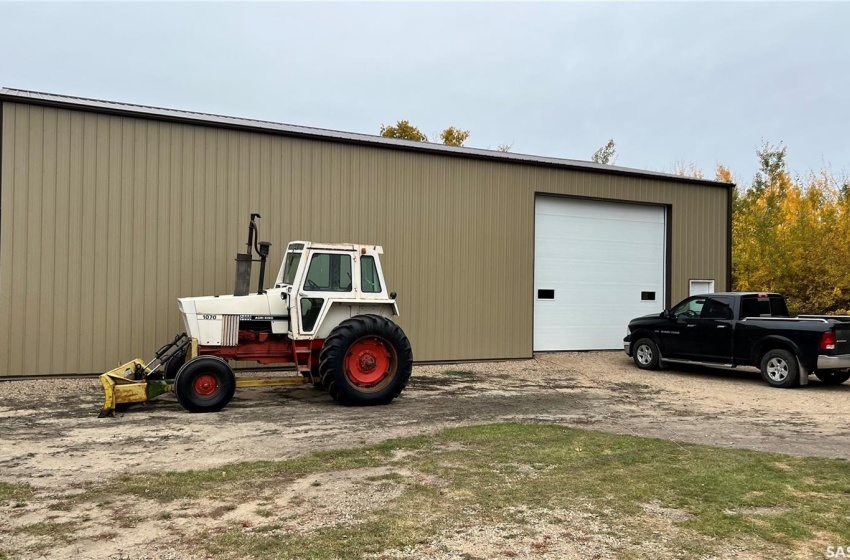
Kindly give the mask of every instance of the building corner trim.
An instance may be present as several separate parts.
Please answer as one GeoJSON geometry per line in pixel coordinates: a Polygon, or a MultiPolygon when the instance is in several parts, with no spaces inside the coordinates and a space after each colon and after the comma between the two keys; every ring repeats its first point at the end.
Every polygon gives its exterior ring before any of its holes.
{"type": "Polygon", "coordinates": [[[728,190],[727,205],[727,227],[726,250],[726,291],[733,291],[732,253],[733,217],[734,208],[733,199],[737,186],[733,183],[728,190]]]}

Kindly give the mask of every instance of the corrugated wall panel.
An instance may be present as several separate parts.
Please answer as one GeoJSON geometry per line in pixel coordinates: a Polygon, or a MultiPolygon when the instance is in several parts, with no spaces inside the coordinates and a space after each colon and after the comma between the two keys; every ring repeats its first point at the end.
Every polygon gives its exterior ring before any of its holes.
{"type": "Polygon", "coordinates": [[[234,252],[245,250],[248,213],[261,212],[260,235],[273,243],[267,285],[273,282],[286,242],[296,239],[382,244],[389,289],[399,292],[400,322],[412,340],[416,360],[436,360],[529,357],[532,346],[534,197],[543,194],[630,200],[671,206],[672,300],[686,296],[689,278],[713,278],[723,287],[726,277],[726,191],[722,188],[666,181],[359,146],[8,103],[3,103],[2,186],[0,233],[0,376],[102,371],[132,357],[147,355],[182,329],[175,299],[182,296],[227,293],[232,289],[234,252]]]}

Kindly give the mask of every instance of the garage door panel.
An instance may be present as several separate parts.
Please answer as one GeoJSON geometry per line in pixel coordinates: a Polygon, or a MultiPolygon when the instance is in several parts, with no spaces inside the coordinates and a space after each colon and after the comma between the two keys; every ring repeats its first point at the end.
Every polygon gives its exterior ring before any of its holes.
{"type": "MultiPolygon", "coordinates": [[[[540,240],[561,241],[607,241],[613,244],[654,244],[656,240],[655,236],[659,225],[663,224],[643,222],[610,221],[600,222],[596,220],[578,220],[573,218],[568,220],[575,229],[544,235],[540,240]],[[617,233],[626,227],[632,236],[627,239],[619,238],[617,233]]],[[[553,217],[549,220],[535,225],[545,228],[563,223],[568,217],[553,217]]]]}
{"type": "Polygon", "coordinates": [[[589,218],[593,217],[613,221],[638,221],[658,223],[664,223],[663,213],[660,217],[657,211],[660,207],[647,205],[641,205],[593,200],[571,199],[548,197],[539,197],[536,202],[536,215],[541,216],[564,216],[582,218],[589,218]]]}
{"type": "Polygon", "coordinates": [[[635,316],[658,312],[663,308],[664,297],[666,217],[664,207],[572,199],[539,197],[536,202],[535,237],[535,289],[555,290],[553,299],[534,299],[534,347],[535,351],[607,349],[621,348],[626,325],[635,316]],[[641,292],[654,292],[655,300],[641,300],[641,292]]]}
{"type": "Polygon", "coordinates": [[[542,258],[541,262],[551,259],[567,263],[596,262],[603,260],[611,262],[622,262],[647,263],[650,258],[654,263],[659,259],[663,259],[663,248],[654,243],[614,240],[616,241],[601,241],[590,239],[571,239],[569,240],[558,240],[551,243],[555,245],[570,246],[570,254],[546,257],[542,258]]]}
{"type": "Polygon", "coordinates": [[[566,282],[614,285],[624,284],[633,285],[643,282],[655,284],[657,273],[655,267],[644,263],[616,262],[590,262],[577,264],[571,261],[549,260],[543,266],[549,265],[551,270],[541,274],[540,278],[535,280],[540,288],[551,288],[551,286],[544,286],[543,283],[549,282],[562,283],[566,282]]]}

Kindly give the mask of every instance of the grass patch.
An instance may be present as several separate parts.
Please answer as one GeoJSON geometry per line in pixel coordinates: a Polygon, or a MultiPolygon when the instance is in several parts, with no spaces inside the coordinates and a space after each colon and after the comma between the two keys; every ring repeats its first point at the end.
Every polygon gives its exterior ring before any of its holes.
{"type": "Polygon", "coordinates": [[[5,505],[10,502],[20,502],[31,497],[33,492],[32,489],[29,485],[20,483],[10,483],[0,482],[0,505],[5,505]]]}
{"type": "Polygon", "coordinates": [[[218,499],[233,495],[237,489],[249,493],[260,483],[271,484],[283,482],[313,473],[379,466],[388,460],[393,450],[398,448],[415,449],[426,444],[427,438],[415,437],[402,440],[390,440],[366,449],[342,450],[322,452],[286,461],[261,461],[240,463],[214,469],[174,472],[141,473],[117,477],[111,487],[94,486],[70,499],[75,502],[88,501],[102,501],[105,497],[119,494],[142,497],[163,502],[201,498],[218,499]]]}
{"type": "MultiPolygon", "coordinates": [[[[102,486],[92,487],[74,499],[97,504],[105,493],[122,492],[167,503],[180,499],[216,498],[218,506],[205,517],[220,517],[247,498],[259,501],[257,515],[272,521],[271,500],[292,481],[303,476],[368,467],[387,467],[391,472],[363,477],[364,482],[405,482],[394,497],[349,519],[306,532],[293,530],[290,520],[279,518],[252,531],[236,522],[207,533],[192,535],[194,542],[214,558],[356,558],[389,550],[404,551],[471,527],[507,526],[503,543],[509,547],[535,536],[535,526],[522,512],[591,512],[625,548],[608,551],[614,555],[635,556],[639,549],[627,549],[649,541],[697,556],[714,554],[719,546],[730,543],[756,553],[796,550],[822,554],[818,542],[850,542],[850,462],[839,460],[797,457],[742,450],[724,449],[547,425],[510,423],[451,429],[429,436],[400,439],[358,449],[319,453],[287,461],[242,463],[217,469],[176,473],[147,473],[123,476],[102,486]],[[678,527],[675,535],[659,531],[658,515],[669,515],[664,521],[678,527]],[[406,471],[404,478],[392,469],[406,471]]],[[[309,506],[305,497],[295,496],[289,502],[309,506]]],[[[23,530],[48,532],[48,528],[29,526],[23,530]]],[[[570,526],[566,520],[554,518],[555,526],[570,526]]]]}
{"type": "Polygon", "coordinates": [[[442,375],[449,377],[452,377],[466,379],[471,379],[475,377],[474,372],[470,370],[460,369],[447,369],[442,372],[442,375]]]}
{"type": "MultiPolygon", "coordinates": [[[[677,536],[677,549],[705,555],[722,541],[749,542],[753,547],[797,546],[818,535],[832,535],[834,542],[850,542],[850,524],[846,524],[846,512],[850,510],[850,463],[839,460],[794,457],[749,451],[723,449],[544,425],[501,424],[448,430],[427,439],[418,438],[410,447],[426,450],[392,464],[446,481],[446,487],[440,490],[420,484],[409,484],[401,496],[380,509],[361,516],[356,524],[322,528],[306,536],[272,533],[247,533],[235,528],[213,537],[208,548],[215,557],[300,558],[358,557],[427,542],[441,532],[473,524],[513,523],[522,528],[524,521],[515,515],[516,508],[586,510],[601,514],[621,536],[639,543],[650,538],[655,527],[644,507],[650,503],[683,512],[673,523],[686,531],[677,536]]],[[[373,448],[363,448],[360,463],[368,457],[387,457],[373,448]]],[[[404,448],[407,442],[400,440],[393,444],[404,448]]],[[[366,480],[384,480],[384,474],[366,480]]]]}

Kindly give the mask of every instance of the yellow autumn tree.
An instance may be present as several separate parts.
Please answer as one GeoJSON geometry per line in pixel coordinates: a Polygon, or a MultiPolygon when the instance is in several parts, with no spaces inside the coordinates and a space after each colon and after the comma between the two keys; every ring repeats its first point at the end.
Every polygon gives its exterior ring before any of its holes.
{"type": "MultiPolygon", "coordinates": [[[[733,193],[733,223],[732,240],[734,289],[744,291],[775,291],[783,293],[789,302],[789,310],[796,313],[845,313],[850,307],[850,202],[850,188],[827,171],[812,173],[806,178],[792,178],[786,167],[786,148],[765,143],[758,151],[759,170],[750,187],[733,193]]],[[[727,168],[718,167],[716,178],[730,182],[732,178],[727,168]]]]}

